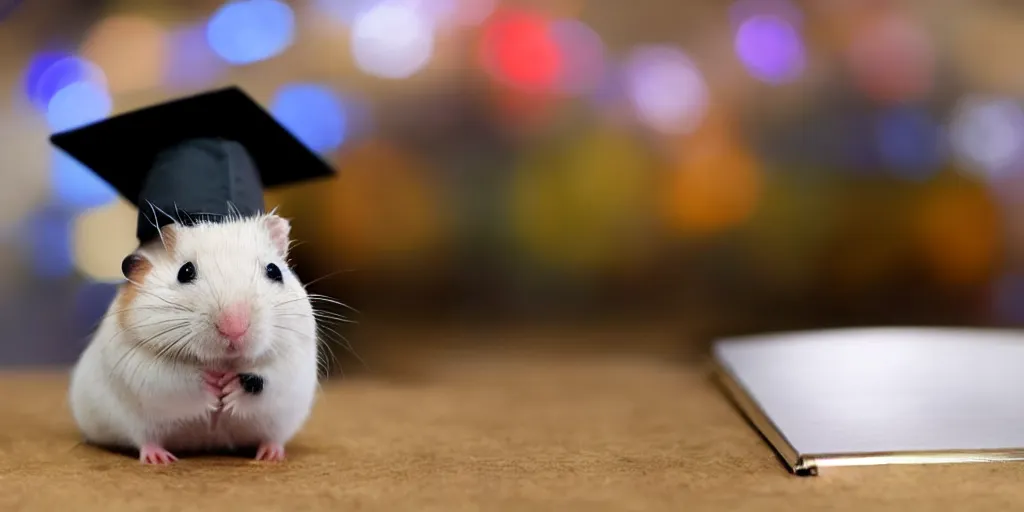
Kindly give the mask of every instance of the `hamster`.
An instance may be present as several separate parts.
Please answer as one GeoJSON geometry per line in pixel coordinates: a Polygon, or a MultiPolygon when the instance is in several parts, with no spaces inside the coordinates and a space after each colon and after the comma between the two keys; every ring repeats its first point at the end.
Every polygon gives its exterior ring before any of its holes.
{"type": "Polygon", "coordinates": [[[285,444],[302,428],[311,411],[319,388],[317,330],[313,307],[303,285],[286,264],[290,242],[290,222],[272,213],[249,218],[237,217],[215,223],[175,224],[162,227],[160,239],[142,246],[122,262],[126,281],[71,373],[69,399],[72,415],[86,441],[96,445],[137,450],[143,464],[166,464],[177,460],[175,453],[257,447],[256,460],[279,461],[285,458],[285,444]],[[262,387],[258,393],[246,392],[238,375],[258,376],[262,387]]]}

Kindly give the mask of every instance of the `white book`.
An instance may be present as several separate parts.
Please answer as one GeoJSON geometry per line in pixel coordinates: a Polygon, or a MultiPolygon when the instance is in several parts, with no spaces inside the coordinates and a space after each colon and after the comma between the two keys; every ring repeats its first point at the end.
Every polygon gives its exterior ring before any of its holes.
{"type": "Polygon", "coordinates": [[[726,392],[796,475],[817,474],[819,468],[856,465],[979,462],[1024,460],[1024,333],[1010,330],[953,328],[854,328],[739,337],[718,340],[712,350],[726,392]]]}

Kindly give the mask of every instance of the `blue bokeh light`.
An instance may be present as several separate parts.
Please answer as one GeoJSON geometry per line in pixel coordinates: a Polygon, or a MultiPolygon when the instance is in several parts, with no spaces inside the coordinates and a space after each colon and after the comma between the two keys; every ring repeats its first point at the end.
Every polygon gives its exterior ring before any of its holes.
{"type": "Polygon", "coordinates": [[[925,111],[907,107],[894,109],[884,112],[878,119],[875,132],[876,145],[883,164],[890,168],[900,177],[915,180],[925,180],[938,171],[942,162],[943,150],[943,140],[941,126],[925,111]]]}
{"type": "Polygon", "coordinates": [[[45,107],[49,100],[49,96],[44,94],[40,89],[40,80],[53,65],[71,56],[70,54],[60,51],[43,51],[33,56],[23,76],[23,86],[25,95],[34,106],[41,110],[45,110],[45,107]]]}
{"type": "Polygon", "coordinates": [[[106,87],[106,78],[101,68],[95,64],[85,59],[59,51],[46,51],[38,54],[32,59],[24,76],[24,85],[25,93],[31,103],[40,111],[46,111],[48,105],[55,94],[64,88],[74,83],[83,82],[89,82],[102,87],[106,87]]]}
{"type": "Polygon", "coordinates": [[[22,247],[26,252],[34,274],[42,279],[59,279],[68,277],[74,273],[74,263],[72,245],[72,224],[75,216],[70,212],[61,208],[46,207],[29,216],[21,226],[20,235],[22,247]]]}
{"type": "Polygon", "coordinates": [[[67,206],[78,209],[87,209],[102,206],[108,204],[117,198],[117,190],[103,180],[91,170],[59,150],[53,150],[51,174],[53,193],[58,201],[67,206]]]}
{"type": "MultiPolygon", "coordinates": [[[[106,90],[91,82],[76,82],[62,89],[55,94],[49,103],[47,113],[47,120],[54,133],[74,129],[106,118],[112,111],[112,100],[106,90]]],[[[114,200],[117,194],[116,190],[104,181],[92,171],[61,151],[54,148],[52,152],[52,185],[55,196],[62,204],[75,208],[90,208],[106,204],[114,200]]]]}
{"type": "Polygon", "coordinates": [[[74,129],[101,120],[108,116],[112,110],[112,99],[104,88],[92,82],[75,82],[61,89],[54,94],[47,106],[46,118],[51,130],[55,132],[59,132],[74,129]]]}
{"type": "Polygon", "coordinates": [[[344,142],[347,132],[347,125],[344,107],[341,100],[330,88],[321,85],[300,83],[284,86],[274,96],[270,109],[273,116],[298,139],[314,152],[323,153],[336,149],[344,142]]]}
{"type": "Polygon", "coordinates": [[[213,15],[206,26],[206,39],[212,50],[221,58],[233,65],[245,65],[269,59],[280,54],[292,44],[295,30],[295,18],[292,9],[286,4],[277,0],[232,0],[222,6],[213,15]]]}

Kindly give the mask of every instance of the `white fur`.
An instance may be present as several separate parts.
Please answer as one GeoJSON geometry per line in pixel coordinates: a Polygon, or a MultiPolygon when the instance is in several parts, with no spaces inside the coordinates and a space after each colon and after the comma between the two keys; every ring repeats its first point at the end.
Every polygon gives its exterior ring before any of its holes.
{"type": "Polygon", "coordinates": [[[172,452],[252,446],[262,443],[286,444],[306,422],[318,390],[316,328],[313,310],[304,288],[287,266],[281,246],[271,239],[273,222],[287,222],[273,215],[189,227],[175,226],[174,255],[166,252],[160,240],[138,251],[153,264],[130,305],[116,299],[71,374],[70,407],[83,436],[92,443],[138,449],[153,442],[172,452]],[[255,373],[266,380],[261,395],[243,395],[230,407],[221,408],[218,399],[205,390],[202,375],[206,368],[255,373]],[[254,309],[245,353],[239,358],[225,359],[225,344],[213,324],[221,307],[238,300],[252,302],[254,309]],[[178,269],[191,260],[197,269],[197,279],[189,285],[177,282],[178,269]],[[273,282],[264,275],[267,263],[274,263],[282,270],[284,284],[273,282]],[[126,310],[125,325],[121,324],[120,308],[126,310]]]}

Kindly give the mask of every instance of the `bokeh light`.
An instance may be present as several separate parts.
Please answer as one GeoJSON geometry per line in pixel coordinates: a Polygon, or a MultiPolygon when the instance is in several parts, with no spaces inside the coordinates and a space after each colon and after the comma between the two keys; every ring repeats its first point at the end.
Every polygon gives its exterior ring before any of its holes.
{"type": "Polygon", "coordinates": [[[386,0],[313,0],[313,6],[316,11],[324,14],[334,21],[346,26],[352,24],[359,16],[386,0]]]}
{"type": "Polygon", "coordinates": [[[1024,111],[1014,99],[973,95],[962,98],[954,109],[950,130],[950,143],[957,156],[965,162],[971,170],[990,177],[997,177],[1022,166],[1024,154],[1024,111]]]}
{"type": "Polygon", "coordinates": [[[703,76],[692,61],[683,51],[670,46],[643,46],[633,51],[627,61],[626,89],[636,114],[641,121],[657,131],[669,134],[686,134],[696,129],[705,115],[709,99],[709,92],[703,76]]]}
{"type": "Polygon", "coordinates": [[[91,28],[84,41],[81,50],[82,56],[94,62],[104,70],[107,78],[107,87],[113,93],[133,92],[159,86],[165,73],[165,67],[168,62],[168,43],[166,31],[154,20],[146,17],[129,15],[120,15],[106,18],[91,28]]]}
{"type": "Polygon", "coordinates": [[[50,51],[44,50],[32,56],[28,66],[24,72],[23,77],[23,90],[30,103],[41,111],[45,111],[45,108],[52,94],[46,94],[46,91],[40,91],[40,79],[49,68],[58,62],[71,56],[69,53],[57,51],[50,51]]]}
{"type": "Polygon", "coordinates": [[[71,84],[81,82],[88,82],[105,88],[107,83],[106,75],[100,67],[94,63],[81,57],[62,52],[45,51],[40,53],[33,57],[25,74],[24,81],[25,92],[31,103],[39,110],[45,112],[50,101],[57,92],[71,84]]]}
{"type": "Polygon", "coordinates": [[[930,188],[916,211],[915,224],[921,255],[928,270],[942,283],[957,286],[983,282],[991,277],[1003,249],[1000,234],[1003,228],[997,206],[984,187],[958,182],[954,183],[940,183],[930,188]]]}
{"type": "Polygon", "coordinates": [[[728,122],[721,114],[709,119],[681,150],[677,166],[668,173],[666,186],[662,188],[664,210],[668,226],[681,233],[701,235],[715,233],[738,226],[751,217],[759,204],[762,192],[763,178],[759,162],[749,149],[742,145],[728,122]]]}
{"type": "Polygon", "coordinates": [[[55,149],[52,153],[52,164],[51,173],[53,193],[58,201],[65,206],[78,209],[85,209],[104,205],[116,199],[118,195],[116,190],[92,171],[61,151],[55,149]]]}
{"type": "Polygon", "coordinates": [[[75,82],[61,89],[54,94],[48,103],[46,117],[51,130],[55,132],[59,132],[74,129],[89,124],[107,117],[112,111],[113,106],[111,97],[103,87],[92,82],[75,82]]]}
{"type": "Polygon", "coordinates": [[[207,40],[214,52],[228,63],[235,65],[246,65],[272,58],[280,54],[292,45],[294,37],[295,17],[291,7],[279,0],[229,0],[214,13],[207,24],[207,40]]]}
{"type": "MultiPolygon", "coordinates": [[[[49,104],[47,112],[47,121],[53,133],[75,129],[102,120],[112,113],[112,100],[106,90],[91,82],[77,82],[63,88],[54,95],[49,104]]],[[[51,149],[53,157],[52,164],[52,184],[55,197],[65,205],[76,208],[87,208],[104,204],[114,199],[117,194],[115,190],[93,172],[63,152],[57,149],[51,149]]]]}
{"type": "Polygon", "coordinates": [[[590,130],[571,145],[540,152],[527,159],[514,175],[508,198],[511,227],[517,243],[526,255],[544,264],[574,273],[606,269],[618,263],[643,257],[654,241],[643,234],[645,226],[650,227],[655,222],[646,206],[653,198],[653,177],[651,161],[628,132],[608,126],[600,126],[590,130]]]}
{"type": "Polygon", "coordinates": [[[165,74],[162,80],[165,85],[174,88],[180,88],[189,89],[206,85],[215,81],[226,71],[226,65],[211,48],[207,42],[205,26],[200,24],[181,27],[172,32],[168,38],[168,61],[165,67],[165,74]]]}
{"type": "Polygon", "coordinates": [[[924,98],[933,90],[936,59],[935,50],[931,39],[923,27],[907,18],[891,15],[884,15],[864,24],[853,36],[847,50],[847,60],[856,85],[869,97],[881,103],[895,103],[924,98]]]}
{"type": "Polygon", "coordinates": [[[341,152],[335,164],[340,171],[336,179],[324,184],[320,190],[329,195],[317,217],[323,219],[318,229],[325,250],[316,252],[332,259],[330,265],[336,268],[339,255],[347,262],[359,265],[415,265],[417,259],[439,247],[444,238],[449,219],[445,209],[443,197],[421,162],[413,155],[401,151],[395,146],[376,140],[370,140],[341,152]]]}
{"type": "Polygon", "coordinates": [[[926,110],[907,107],[899,107],[884,111],[877,119],[875,133],[876,144],[883,164],[899,177],[912,180],[920,180],[930,178],[940,168],[943,156],[943,140],[941,127],[926,110]]]}
{"type": "Polygon", "coordinates": [[[773,84],[780,84],[795,80],[805,69],[805,52],[800,34],[792,24],[782,17],[773,15],[756,15],[744,21],[736,31],[735,46],[740,59],[752,76],[762,81],[773,84]]]}
{"type": "Polygon", "coordinates": [[[287,85],[278,90],[273,99],[270,108],[272,115],[299,140],[313,151],[323,153],[335,150],[342,144],[346,136],[346,124],[345,109],[339,97],[328,86],[300,83],[287,85]]]}
{"type": "Polygon", "coordinates": [[[453,22],[458,8],[459,0],[387,0],[392,2],[397,1],[410,4],[411,8],[435,27],[447,26],[453,22]]]}
{"type": "Polygon", "coordinates": [[[591,28],[581,21],[568,19],[554,22],[551,29],[555,42],[560,49],[559,53],[564,56],[558,79],[558,88],[563,92],[573,94],[585,94],[594,91],[605,77],[605,48],[600,36],[591,28]]]}
{"type": "Polygon", "coordinates": [[[474,26],[485,22],[494,12],[498,4],[498,0],[456,0],[456,7],[453,16],[453,20],[456,24],[466,26],[474,26]]]}
{"type": "Polygon", "coordinates": [[[122,281],[121,262],[124,257],[132,252],[137,246],[136,234],[137,210],[131,203],[120,198],[107,205],[82,212],[74,220],[72,226],[72,252],[75,265],[80,273],[94,281],[103,282],[115,282],[122,281]]]}
{"type": "Polygon", "coordinates": [[[528,91],[549,91],[556,85],[562,73],[564,60],[548,19],[533,12],[508,10],[494,14],[485,27],[481,43],[480,53],[483,66],[488,72],[503,82],[528,91]]]}
{"type": "Polygon", "coordinates": [[[434,52],[434,27],[432,21],[407,1],[388,0],[376,5],[359,15],[353,22],[351,49],[357,66],[366,73],[383,78],[396,79],[408,78],[426,66],[434,52]]]}
{"type": "Polygon", "coordinates": [[[353,25],[360,16],[385,3],[389,3],[413,10],[419,15],[424,17],[436,26],[471,26],[481,24],[495,9],[498,0],[314,0],[315,9],[330,16],[334,21],[347,26],[353,25]]]}

